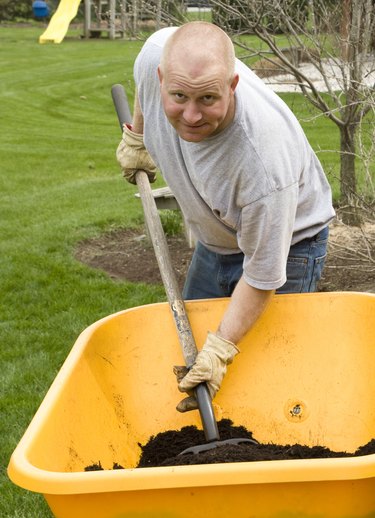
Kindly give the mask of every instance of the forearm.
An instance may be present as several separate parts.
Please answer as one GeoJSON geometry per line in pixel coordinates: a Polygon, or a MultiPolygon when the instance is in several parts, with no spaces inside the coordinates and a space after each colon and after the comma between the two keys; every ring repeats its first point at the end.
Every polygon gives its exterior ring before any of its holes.
{"type": "Polygon", "coordinates": [[[229,304],[216,333],[223,338],[235,344],[239,342],[244,335],[250,330],[263,312],[274,294],[274,290],[260,290],[251,286],[241,277],[233,293],[229,304]]]}
{"type": "Polygon", "coordinates": [[[211,398],[214,398],[221,385],[223,378],[227,371],[227,366],[231,364],[234,358],[239,351],[236,344],[254,324],[265,309],[275,292],[259,290],[250,286],[241,278],[232,295],[231,300],[220,324],[216,334],[208,333],[205,344],[199,353],[193,366],[190,370],[180,367],[175,367],[174,371],[177,378],[179,388],[182,392],[186,392],[190,395],[184,398],[177,406],[177,411],[184,412],[197,408],[197,401],[190,393],[199,383],[206,382],[211,398]]]}
{"type": "Polygon", "coordinates": [[[142,111],[139,102],[138,93],[136,89],[135,93],[134,104],[134,108],[132,124],[132,131],[139,134],[143,134],[144,130],[144,121],[142,111]]]}

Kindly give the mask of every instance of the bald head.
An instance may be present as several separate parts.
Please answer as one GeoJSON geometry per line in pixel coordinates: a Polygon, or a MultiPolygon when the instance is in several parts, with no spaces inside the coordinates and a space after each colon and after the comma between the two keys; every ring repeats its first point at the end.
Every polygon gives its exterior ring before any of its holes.
{"type": "Polygon", "coordinates": [[[173,68],[182,64],[193,77],[195,73],[195,69],[201,69],[206,66],[211,68],[214,67],[222,70],[222,74],[230,81],[233,79],[235,67],[235,54],[232,42],[229,37],[222,29],[211,23],[198,21],[185,24],[177,29],[168,40],[163,50],[160,66],[160,69],[163,75],[167,74],[173,68]]]}
{"type": "Polygon", "coordinates": [[[239,78],[235,70],[235,61],[233,45],[227,34],[213,24],[202,22],[191,22],[177,29],[167,41],[163,51],[161,62],[158,68],[162,104],[168,120],[182,139],[191,142],[199,142],[220,132],[228,126],[233,119],[235,111],[235,91],[239,78]]]}

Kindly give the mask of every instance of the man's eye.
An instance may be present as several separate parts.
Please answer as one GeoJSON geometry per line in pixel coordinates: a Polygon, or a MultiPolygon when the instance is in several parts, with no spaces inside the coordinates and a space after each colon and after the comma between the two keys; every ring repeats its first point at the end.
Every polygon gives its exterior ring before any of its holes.
{"type": "Polygon", "coordinates": [[[215,98],[213,95],[207,95],[202,97],[203,102],[207,103],[211,103],[214,102],[215,98]]]}
{"type": "Polygon", "coordinates": [[[184,94],[180,93],[176,92],[178,93],[175,93],[173,94],[176,100],[180,101],[185,99],[185,98],[184,94]]]}

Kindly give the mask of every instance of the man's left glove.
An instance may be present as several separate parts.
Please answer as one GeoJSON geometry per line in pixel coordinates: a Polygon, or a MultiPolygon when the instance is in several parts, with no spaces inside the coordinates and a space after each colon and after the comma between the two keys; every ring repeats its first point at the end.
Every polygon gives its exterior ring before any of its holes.
{"type": "Polygon", "coordinates": [[[123,137],[117,149],[116,156],[122,170],[123,174],[127,181],[133,184],[136,184],[135,175],[138,170],[144,170],[147,174],[151,183],[155,181],[156,177],[156,166],[144,145],[143,135],[134,132],[125,124],[123,133],[123,137]]]}
{"type": "Polygon", "coordinates": [[[184,412],[198,408],[196,399],[193,394],[193,390],[199,383],[206,382],[211,398],[213,399],[220,387],[227,370],[227,366],[232,362],[235,356],[240,351],[233,343],[218,336],[213,333],[209,332],[205,343],[202,349],[198,354],[193,367],[189,370],[185,367],[175,366],[174,371],[178,383],[178,387],[181,392],[187,392],[189,396],[181,401],[177,407],[177,411],[184,412]]]}

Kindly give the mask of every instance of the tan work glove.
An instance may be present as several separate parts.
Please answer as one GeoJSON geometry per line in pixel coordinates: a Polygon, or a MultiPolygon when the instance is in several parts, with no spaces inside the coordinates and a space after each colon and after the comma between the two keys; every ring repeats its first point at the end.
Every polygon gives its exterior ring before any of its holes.
{"type": "Polygon", "coordinates": [[[134,133],[128,126],[124,125],[123,137],[117,149],[116,157],[121,167],[123,174],[127,181],[133,184],[136,184],[135,175],[138,170],[144,170],[147,174],[151,183],[155,181],[156,177],[156,167],[152,159],[144,145],[142,134],[134,133]]]}
{"type": "Polygon", "coordinates": [[[231,342],[219,337],[213,333],[209,332],[205,343],[202,349],[198,354],[193,366],[189,371],[186,367],[174,366],[174,372],[178,383],[178,387],[181,392],[187,392],[189,396],[181,401],[176,408],[180,412],[184,412],[197,409],[197,402],[193,394],[193,390],[195,386],[202,382],[206,382],[212,400],[220,387],[227,370],[227,366],[232,362],[236,354],[240,352],[238,348],[231,342]]]}

